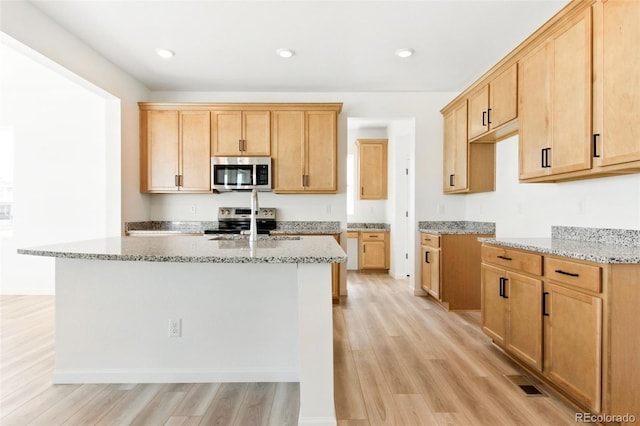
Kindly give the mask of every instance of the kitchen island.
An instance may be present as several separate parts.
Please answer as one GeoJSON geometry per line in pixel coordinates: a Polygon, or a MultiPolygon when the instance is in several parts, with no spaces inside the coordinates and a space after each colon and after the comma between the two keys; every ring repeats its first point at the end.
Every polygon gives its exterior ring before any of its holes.
{"type": "Polygon", "coordinates": [[[56,364],[53,383],[225,382],[300,381],[300,424],[334,424],[331,277],[331,264],[346,262],[346,255],[332,237],[264,237],[253,243],[243,238],[211,238],[207,236],[154,236],[150,237],[119,237],[23,249],[18,253],[56,257],[56,364]]]}

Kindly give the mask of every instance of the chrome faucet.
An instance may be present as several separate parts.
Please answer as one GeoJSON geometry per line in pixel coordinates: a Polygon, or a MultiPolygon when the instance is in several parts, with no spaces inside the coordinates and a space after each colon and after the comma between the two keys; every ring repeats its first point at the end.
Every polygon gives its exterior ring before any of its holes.
{"type": "Polygon", "coordinates": [[[251,193],[251,205],[250,228],[250,232],[249,241],[257,241],[257,225],[256,216],[258,212],[259,207],[258,206],[258,190],[254,187],[251,193]]]}

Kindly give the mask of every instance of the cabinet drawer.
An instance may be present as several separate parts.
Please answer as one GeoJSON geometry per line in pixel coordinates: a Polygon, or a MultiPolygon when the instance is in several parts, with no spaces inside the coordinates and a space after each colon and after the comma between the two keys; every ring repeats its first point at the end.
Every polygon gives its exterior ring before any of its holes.
{"type": "Polygon", "coordinates": [[[385,233],[383,232],[361,232],[361,239],[364,241],[384,241],[385,237],[385,233]]]}
{"type": "Polygon", "coordinates": [[[421,235],[421,245],[427,246],[435,248],[439,248],[440,246],[440,236],[431,234],[427,234],[423,233],[421,235]]]}
{"type": "Polygon", "coordinates": [[[545,257],[545,276],[557,282],[567,284],[579,288],[596,292],[601,292],[601,269],[599,266],[580,263],[569,260],[545,257]]]}
{"type": "Polygon", "coordinates": [[[507,249],[489,246],[482,246],[482,261],[502,266],[535,275],[542,275],[542,256],[536,254],[523,252],[516,250],[507,249]]]}

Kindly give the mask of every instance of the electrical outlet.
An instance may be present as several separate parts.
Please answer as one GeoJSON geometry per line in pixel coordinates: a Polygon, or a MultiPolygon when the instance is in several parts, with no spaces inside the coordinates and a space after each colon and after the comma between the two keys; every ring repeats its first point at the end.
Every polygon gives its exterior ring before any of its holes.
{"type": "Polygon", "coordinates": [[[169,319],[168,324],[168,337],[181,337],[181,319],[169,319]]]}
{"type": "Polygon", "coordinates": [[[192,214],[196,214],[197,210],[197,206],[194,204],[190,206],[190,210],[192,214]]]}

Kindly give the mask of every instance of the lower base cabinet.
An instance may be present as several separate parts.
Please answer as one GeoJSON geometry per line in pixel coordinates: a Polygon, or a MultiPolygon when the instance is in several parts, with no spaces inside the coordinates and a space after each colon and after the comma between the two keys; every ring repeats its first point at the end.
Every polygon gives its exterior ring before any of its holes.
{"type": "Polygon", "coordinates": [[[600,264],[488,245],[482,245],[482,301],[481,324],[483,332],[509,355],[532,373],[562,393],[580,407],[594,414],[616,416],[640,413],[640,353],[640,323],[637,319],[637,305],[640,298],[640,265],[600,264]]]}
{"type": "Polygon", "coordinates": [[[484,234],[437,234],[421,233],[421,276],[420,281],[422,289],[442,305],[446,310],[479,310],[481,305],[480,250],[481,245],[478,241],[478,237],[490,237],[494,235],[484,234]]]}
{"type": "Polygon", "coordinates": [[[390,261],[389,248],[390,244],[389,239],[389,232],[371,232],[361,231],[359,238],[359,270],[388,270],[390,267],[390,261]]]}

